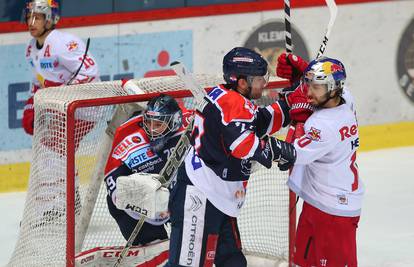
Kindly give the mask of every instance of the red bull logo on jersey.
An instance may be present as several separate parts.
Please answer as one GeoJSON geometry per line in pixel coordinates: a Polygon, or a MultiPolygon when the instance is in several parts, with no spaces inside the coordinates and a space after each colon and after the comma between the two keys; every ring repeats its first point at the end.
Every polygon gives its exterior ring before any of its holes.
{"type": "Polygon", "coordinates": [[[78,43],[74,41],[69,42],[67,45],[66,45],[69,51],[75,51],[78,47],[78,43]]]}
{"type": "Polygon", "coordinates": [[[341,71],[343,71],[343,67],[341,65],[332,63],[333,62],[324,62],[322,66],[322,68],[325,74],[327,75],[335,73],[341,71]]]}
{"type": "Polygon", "coordinates": [[[307,134],[307,137],[312,140],[315,141],[320,141],[321,137],[320,136],[321,130],[319,130],[313,127],[311,127],[311,128],[307,134]]]}

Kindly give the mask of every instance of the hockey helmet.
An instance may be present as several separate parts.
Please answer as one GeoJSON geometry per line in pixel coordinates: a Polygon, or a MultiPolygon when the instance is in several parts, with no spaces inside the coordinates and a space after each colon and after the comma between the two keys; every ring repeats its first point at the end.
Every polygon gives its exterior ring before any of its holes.
{"type": "Polygon", "coordinates": [[[46,21],[50,21],[54,26],[59,21],[60,17],[59,3],[55,0],[28,0],[22,14],[22,21],[25,23],[29,14],[38,13],[44,14],[45,15],[45,19],[46,21]]]}
{"type": "Polygon", "coordinates": [[[243,47],[235,47],[223,57],[223,77],[227,84],[236,84],[238,79],[241,77],[247,78],[260,76],[265,78],[267,84],[268,80],[268,63],[261,55],[254,51],[250,49],[243,47]]]}
{"type": "Polygon", "coordinates": [[[326,85],[328,92],[334,90],[338,89],[342,91],[345,83],[346,78],[346,74],[344,65],[338,60],[326,57],[321,57],[321,58],[311,61],[305,70],[303,78],[306,83],[311,84],[319,84],[326,85]]]}
{"type": "Polygon", "coordinates": [[[181,127],[182,123],[182,112],[178,104],[175,99],[170,96],[161,94],[160,96],[154,98],[148,102],[147,107],[144,113],[144,129],[151,141],[151,145],[156,147],[155,151],[156,150],[161,149],[168,139],[181,127]]]}

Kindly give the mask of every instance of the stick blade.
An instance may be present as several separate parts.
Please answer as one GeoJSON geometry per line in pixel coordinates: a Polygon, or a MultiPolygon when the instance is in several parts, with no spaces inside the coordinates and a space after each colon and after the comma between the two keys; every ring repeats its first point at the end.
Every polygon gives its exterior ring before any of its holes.
{"type": "Polygon", "coordinates": [[[174,61],[174,62],[170,64],[171,68],[176,72],[177,76],[178,76],[182,79],[186,86],[192,93],[195,98],[197,103],[201,103],[203,99],[206,94],[204,90],[196,81],[191,73],[189,73],[183,63],[176,61],[174,61]]]}

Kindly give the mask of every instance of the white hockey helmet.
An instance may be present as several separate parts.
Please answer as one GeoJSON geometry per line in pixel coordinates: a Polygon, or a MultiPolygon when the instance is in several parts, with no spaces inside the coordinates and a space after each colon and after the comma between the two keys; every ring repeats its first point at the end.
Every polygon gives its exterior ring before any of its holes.
{"type": "Polygon", "coordinates": [[[26,3],[25,9],[23,11],[22,21],[26,22],[27,17],[29,14],[36,13],[40,13],[45,15],[45,20],[47,21],[51,21],[53,25],[57,24],[60,18],[59,3],[55,0],[27,0],[26,3]]]}

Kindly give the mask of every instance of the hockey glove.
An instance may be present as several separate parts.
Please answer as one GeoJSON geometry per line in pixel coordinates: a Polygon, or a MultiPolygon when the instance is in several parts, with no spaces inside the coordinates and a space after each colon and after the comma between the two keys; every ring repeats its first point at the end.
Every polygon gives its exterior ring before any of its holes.
{"type": "Polygon", "coordinates": [[[313,113],[314,109],[312,105],[307,102],[307,89],[306,85],[302,84],[300,84],[293,92],[289,93],[285,96],[286,100],[287,103],[290,108],[289,114],[292,121],[303,123],[306,121],[309,116],[313,113]]]}
{"type": "Polygon", "coordinates": [[[277,60],[276,72],[277,76],[290,80],[293,83],[299,80],[303,74],[304,71],[308,65],[308,62],[307,62],[300,57],[292,54],[288,54],[288,57],[285,52],[280,55],[279,56],[277,60]]]}
{"type": "Polygon", "coordinates": [[[273,157],[273,161],[274,161],[278,162],[278,166],[281,171],[285,171],[292,167],[296,159],[296,151],[293,145],[291,144],[275,138],[273,137],[269,137],[270,146],[272,151],[273,157]]]}
{"type": "Polygon", "coordinates": [[[26,133],[30,135],[33,135],[34,127],[34,112],[33,97],[30,97],[27,101],[25,106],[24,109],[23,114],[22,125],[26,133]]]}
{"type": "Polygon", "coordinates": [[[158,174],[138,173],[127,176],[119,176],[116,182],[117,195],[116,196],[116,205],[118,209],[137,212],[152,219],[162,220],[168,217],[168,212],[169,190],[161,185],[158,174]]]}

